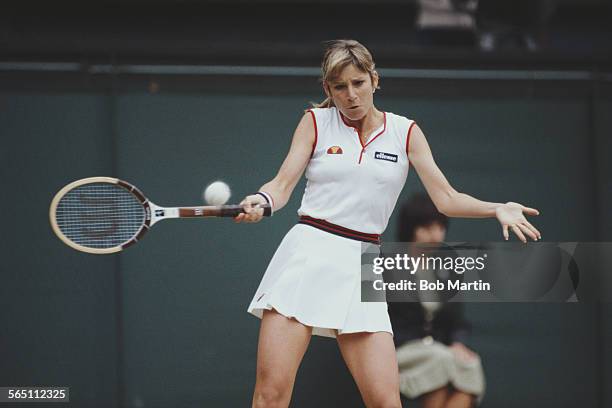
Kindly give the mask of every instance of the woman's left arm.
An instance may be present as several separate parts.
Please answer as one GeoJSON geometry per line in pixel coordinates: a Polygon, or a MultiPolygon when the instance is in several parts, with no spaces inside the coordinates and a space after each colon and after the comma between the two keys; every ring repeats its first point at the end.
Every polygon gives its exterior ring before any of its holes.
{"type": "Polygon", "coordinates": [[[486,202],[457,191],[451,186],[435,162],[424,134],[418,125],[414,125],[410,136],[408,157],[410,162],[417,172],[424,186],[436,207],[440,212],[450,217],[479,218],[496,217],[502,226],[504,239],[508,240],[510,228],[522,242],[527,242],[526,235],[535,241],[542,238],[540,232],[530,223],[526,219],[524,214],[531,215],[539,215],[539,211],[513,202],[503,203],[486,202]]]}

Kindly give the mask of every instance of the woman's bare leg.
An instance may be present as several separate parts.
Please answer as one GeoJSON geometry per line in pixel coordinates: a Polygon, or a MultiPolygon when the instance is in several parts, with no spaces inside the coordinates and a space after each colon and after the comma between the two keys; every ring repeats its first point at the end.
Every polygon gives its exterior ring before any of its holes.
{"type": "Polygon", "coordinates": [[[296,374],[310,340],[312,332],[312,328],[304,325],[293,319],[288,318],[275,311],[265,310],[262,318],[258,344],[256,381],[252,404],[252,408],[267,408],[288,407],[291,397],[296,374]]]}
{"type": "Polygon", "coordinates": [[[446,403],[445,408],[469,408],[473,407],[474,401],[474,395],[466,393],[455,389],[451,391],[448,398],[446,403]]]}
{"type": "Polygon", "coordinates": [[[386,332],[341,334],[336,337],[343,357],[359,389],[365,404],[369,408],[401,408],[399,388],[399,375],[395,349],[391,334],[386,332]]]}
{"type": "Polygon", "coordinates": [[[436,390],[432,391],[421,396],[420,400],[422,408],[446,408],[446,403],[448,399],[449,394],[448,387],[445,386],[436,390]]]}

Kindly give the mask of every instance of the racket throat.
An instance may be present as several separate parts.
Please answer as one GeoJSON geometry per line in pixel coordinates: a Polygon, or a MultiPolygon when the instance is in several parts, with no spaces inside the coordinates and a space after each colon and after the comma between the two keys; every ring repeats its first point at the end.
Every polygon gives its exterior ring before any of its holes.
{"type": "Polygon", "coordinates": [[[168,207],[161,207],[149,202],[150,210],[150,224],[151,226],[160,221],[164,219],[175,218],[180,218],[179,212],[179,208],[168,207]]]}

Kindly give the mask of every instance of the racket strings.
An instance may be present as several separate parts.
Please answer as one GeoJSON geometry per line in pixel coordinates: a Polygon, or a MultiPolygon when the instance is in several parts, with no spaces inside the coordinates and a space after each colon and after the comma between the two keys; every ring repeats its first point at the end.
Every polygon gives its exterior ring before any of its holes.
{"type": "Polygon", "coordinates": [[[120,186],[108,183],[93,183],[76,187],[61,198],[56,209],[56,221],[59,228],[67,238],[77,244],[92,248],[109,248],[119,246],[131,240],[141,229],[145,220],[145,211],[142,204],[132,193],[120,186]]]}

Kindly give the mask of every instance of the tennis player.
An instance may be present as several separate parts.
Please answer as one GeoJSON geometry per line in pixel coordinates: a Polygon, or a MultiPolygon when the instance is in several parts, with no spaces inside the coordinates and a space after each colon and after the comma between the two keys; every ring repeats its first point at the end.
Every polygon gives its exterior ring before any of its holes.
{"type": "Polygon", "coordinates": [[[414,167],[438,210],[450,217],[496,217],[501,224],[503,236],[507,239],[511,230],[522,241],[540,239],[540,233],[526,220],[525,215],[537,215],[538,211],[513,202],[503,204],[482,201],[454,190],[435,163],[424,134],[413,120],[377,109],[373,100],[380,81],[371,54],[362,44],[353,40],[336,40],[328,43],[322,63],[322,85],[327,98],[314,108],[307,111],[298,124],[287,156],[275,177],[241,202],[247,212],[236,217],[236,222],[259,222],[263,211],[256,205],[269,202],[276,212],[286,205],[302,173],[306,171],[307,184],[298,213],[299,221],[285,236],[273,257],[248,308],[249,312],[261,318],[253,407],[288,407],[296,374],[312,335],[334,337],[367,407],[401,407],[397,363],[387,306],[385,302],[368,303],[360,301],[360,261],[362,242],[378,244],[406,180],[410,163],[414,167]]]}

